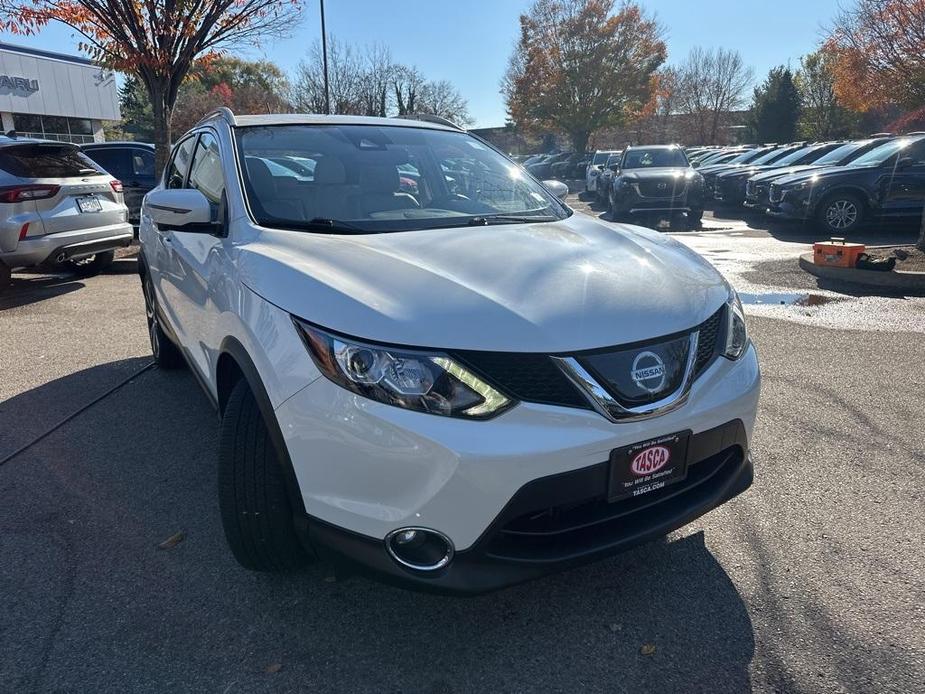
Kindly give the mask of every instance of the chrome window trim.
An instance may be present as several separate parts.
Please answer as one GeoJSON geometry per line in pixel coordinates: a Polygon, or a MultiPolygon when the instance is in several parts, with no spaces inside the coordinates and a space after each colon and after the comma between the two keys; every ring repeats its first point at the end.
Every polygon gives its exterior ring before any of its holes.
{"type": "Polygon", "coordinates": [[[689,336],[689,348],[687,362],[681,384],[675,391],[660,400],[644,405],[629,407],[623,405],[573,357],[552,357],[553,361],[558,365],[569,379],[582,393],[597,412],[613,422],[635,421],[662,415],[679,407],[687,400],[693,381],[693,373],[696,362],[699,339],[699,330],[693,330],[689,336]]]}

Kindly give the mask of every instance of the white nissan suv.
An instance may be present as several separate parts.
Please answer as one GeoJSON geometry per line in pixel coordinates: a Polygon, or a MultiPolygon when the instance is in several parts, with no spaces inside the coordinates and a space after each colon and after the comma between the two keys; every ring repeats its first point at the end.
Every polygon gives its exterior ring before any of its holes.
{"type": "Polygon", "coordinates": [[[677,529],[748,488],[753,477],[748,448],[759,395],[760,371],[736,294],[709,263],[671,238],[638,227],[606,224],[573,212],[544,186],[484,141],[448,124],[401,119],[300,115],[237,116],[221,108],[177,141],[160,185],[145,197],[140,222],[140,263],[152,348],[161,368],[188,364],[221,415],[218,495],[228,544],[240,564],[254,570],[284,570],[320,556],[408,587],[450,593],[480,593],[600,558],[677,529]]]}

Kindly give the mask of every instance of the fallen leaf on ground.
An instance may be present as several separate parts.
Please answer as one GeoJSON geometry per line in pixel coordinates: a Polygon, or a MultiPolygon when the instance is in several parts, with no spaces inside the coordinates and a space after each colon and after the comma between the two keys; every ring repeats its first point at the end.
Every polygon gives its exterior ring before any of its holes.
{"type": "Polygon", "coordinates": [[[157,549],[164,550],[172,548],[181,542],[185,539],[185,534],[183,531],[179,531],[162,542],[157,545],[157,549]]]}
{"type": "Polygon", "coordinates": [[[649,656],[653,655],[656,651],[656,645],[649,643],[645,643],[647,644],[643,644],[640,650],[640,653],[645,656],[649,656]]]}
{"type": "Polygon", "coordinates": [[[279,672],[282,668],[282,664],[277,662],[278,663],[271,663],[265,668],[265,672],[269,674],[273,674],[279,672]]]}

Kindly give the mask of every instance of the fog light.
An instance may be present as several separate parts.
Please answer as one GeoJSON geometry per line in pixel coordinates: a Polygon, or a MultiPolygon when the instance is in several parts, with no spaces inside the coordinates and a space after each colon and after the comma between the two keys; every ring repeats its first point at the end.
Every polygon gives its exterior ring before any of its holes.
{"type": "Polygon", "coordinates": [[[403,566],[420,571],[433,571],[447,566],[453,558],[454,549],[450,540],[444,535],[434,530],[417,527],[396,529],[387,535],[385,541],[387,550],[394,560],[403,566]]]}

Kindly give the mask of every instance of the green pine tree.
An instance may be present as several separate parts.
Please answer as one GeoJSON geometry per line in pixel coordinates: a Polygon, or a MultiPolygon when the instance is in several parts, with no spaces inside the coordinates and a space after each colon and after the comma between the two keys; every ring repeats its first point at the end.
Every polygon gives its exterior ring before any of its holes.
{"type": "Polygon", "coordinates": [[[760,142],[788,142],[796,139],[801,112],[801,96],[794,82],[793,74],[789,68],[782,66],[771,69],[765,81],[759,86],[755,88],[751,122],[755,137],[760,142]]]}

